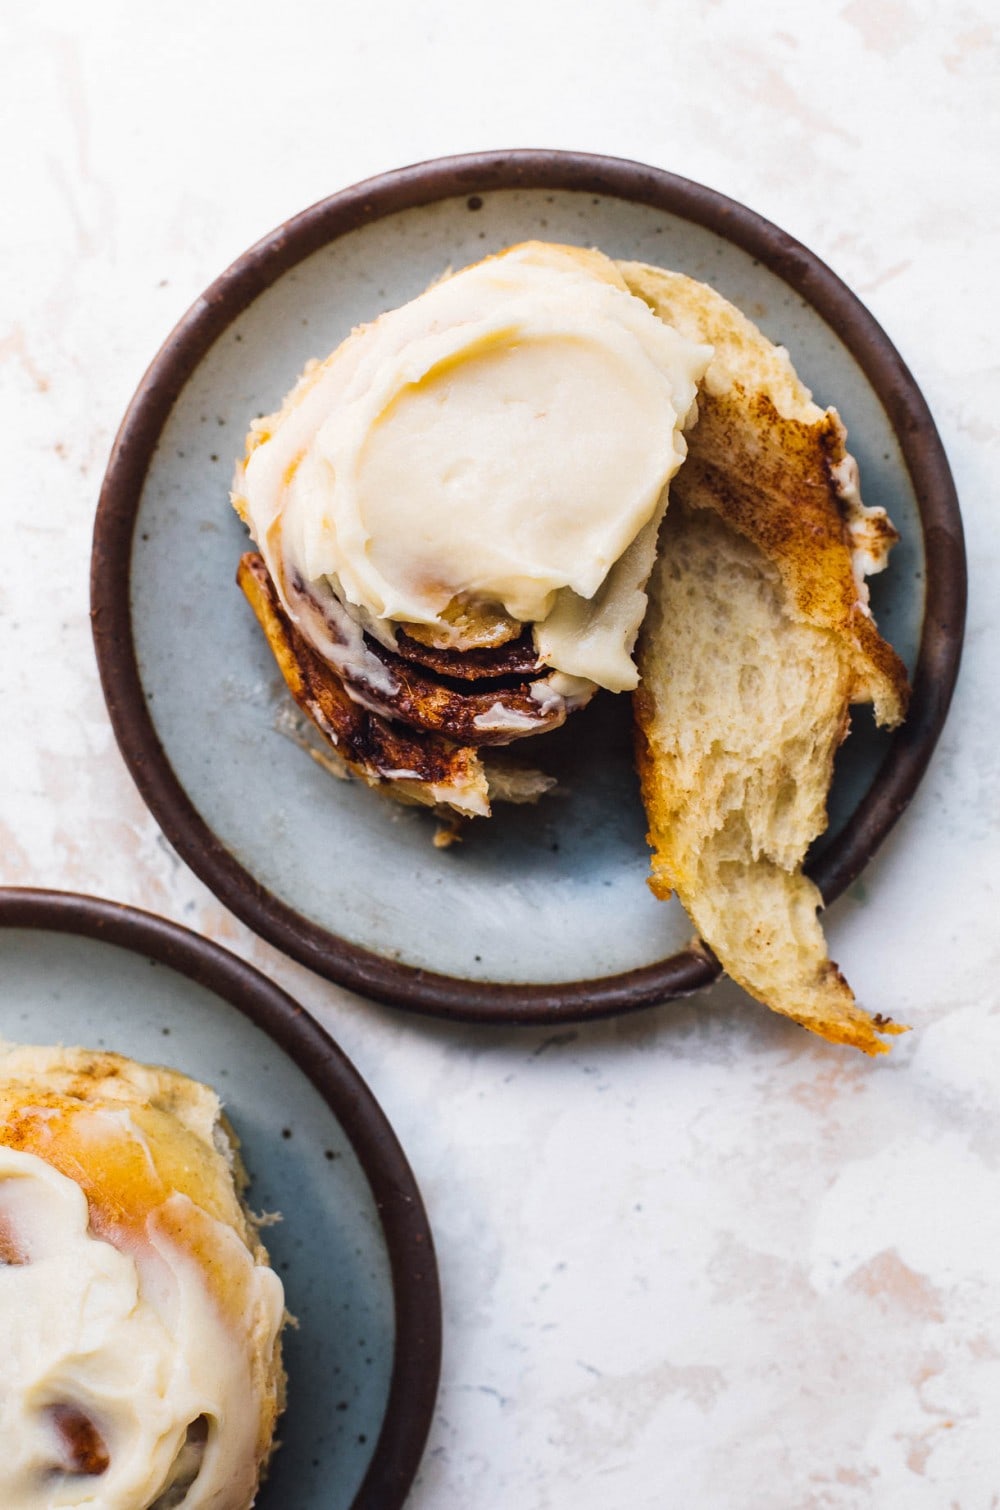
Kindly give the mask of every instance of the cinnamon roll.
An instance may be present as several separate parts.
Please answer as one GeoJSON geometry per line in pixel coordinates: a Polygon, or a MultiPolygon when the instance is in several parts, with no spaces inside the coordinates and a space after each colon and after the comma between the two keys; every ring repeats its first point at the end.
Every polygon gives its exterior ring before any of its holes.
{"type": "Polygon", "coordinates": [[[213,1090],[172,1070],[145,1066],[114,1054],[56,1048],[0,1047],[0,1374],[0,1504],[26,1510],[89,1505],[108,1510],[249,1510],[270,1454],[284,1390],[280,1335],[284,1314],[283,1290],[240,1195],[247,1180],[234,1136],[213,1090]]]}
{"type": "Polygon", "coordinates": [[[238,574],[292,692],[348,768],[394,795],[481,816],[490,812],[489,749],[556,728],[601,687],[626,691],[638,682],[632,655],[669,483],[686,452],[683,436],[711,350],[668,327],[629,289],[614,263],[599,252],[528,242],[445,278],[411,302],[358,329],[325,361],[311,363],[278,412],[252,425],[231,498],[260,551],[244,556],[238,574]]]}

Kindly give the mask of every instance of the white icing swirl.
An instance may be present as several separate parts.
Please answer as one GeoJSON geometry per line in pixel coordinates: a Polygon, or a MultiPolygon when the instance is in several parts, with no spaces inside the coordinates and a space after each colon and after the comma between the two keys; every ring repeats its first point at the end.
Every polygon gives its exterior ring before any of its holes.
{"type": "MultiPolygon", "coordinates": [[[[620,691],[638,681],[631,654],[645,604],[644,589],[668,483],[687,451],[681,432],[711,352],[668,327],[626,289],[612,262],[600,254],[530,242],[464,270],[359,330],[323,363],[309,369],[279,414],[257,423],[234,481],[234,502],[247,519],[286,606],[296,580],[350,605],[377,637],[391,644],[394,624],[440,625],[454,600],[534,625],[540,659],[554,669],[620,691]],[[628,555],[639,536],[652,545],[628,555]]],[[[315,647],[336,665],[344,652],[327,637],[315,647]]],[[[294,615],[307,635],[319,629],[300,609],[294,615]]]]}

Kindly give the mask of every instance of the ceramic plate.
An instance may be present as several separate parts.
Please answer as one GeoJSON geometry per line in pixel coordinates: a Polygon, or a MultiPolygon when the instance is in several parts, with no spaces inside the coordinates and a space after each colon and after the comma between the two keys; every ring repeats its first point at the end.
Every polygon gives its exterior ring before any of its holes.
{"type": "Polygon", "coordinates": [[[253,1208],[283,1214],[265,1237],[299,1327],[284,1333],[290,1404],[280,1424],[281,1446],[256,1506],[265,1510],[397,1510],[406,1497],[426,1439],[436,1395],[440,1350],[440,1309],[434,1252],[420,1196],[401,1149],[371,1094],[331,1039],[291,999],[250,967],[182,928],[115,904],[55,893],[0,891],[0,1037],[22,1042],[83,1044],[174,1067],[216,1087],[243,1143],[253,1208]]]}
{"type": "Polygon", "coordinates": [[[810,866],[828,902],[856,876],[909,799],[929,758],[950,699],[961,643],[965,587],[961,524],[946,460],[925,404],[897,353],[864,308],[817,258],[760,217],[707,189],[640,165],[571,154],[520,152],[451,159],[402,170],[338,194],[289,222],[248,252],[200,300],[157,356],[126,416],[109,465],[96,525],[92,580],[96,644],[105,693],[119,743],[146,800],[177,850],[225,903],[264,936],[314,969],[363,993],[428,1012],[511,1021],[555,1020],[614,1012],[698,988],[718,973],[714,960],[688,945],[690,928],[679,906],[659,904],[648,891],[645,825],[632,766],[627,699],[603,696],[546,742],[532,740],[531,758],[559,777],[559,791],[534,808],[507,809],[446,851],[432,847],[433,816],[393,805],[356,783],[337,782],[281,731],[286,694],[260,630],[232,579],[247,537],[226,496],[250,418],[276,408],[309,357],[326,355],[355,325],[418,294],[440,272],[527,237],[597,245],[613,256],[649,260],[712,282],[789,350],[820,403],[835,402],[847,423],[868,503],[885,505],[903,534],[887,573],[873,581],[873,606],[881,626],[916,675],[912,714],[896,736],[877,735],[861,709],[836,770],[829,833],[810,866]]]}

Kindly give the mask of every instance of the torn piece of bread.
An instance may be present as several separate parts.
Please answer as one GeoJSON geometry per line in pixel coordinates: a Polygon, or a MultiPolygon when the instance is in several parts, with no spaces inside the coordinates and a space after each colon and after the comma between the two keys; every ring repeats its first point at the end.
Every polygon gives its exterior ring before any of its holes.
{"type": "Polygon", "coordinates": [[[866,509],[857,494],[856,473],[837,412],[816,407],[786,356],[721,296],[693,279],[627,263],[625,279],[665,319],[716,348],[699,397],[699,421],[688,434],[689,456],[674,481],[638,652],[641,681],[635,700],[638,763],[654,853],[652,887],[662,897],[676,891],[703,937],[732,978],[760,1000],[829,1039],[879,1054],[898,1026],[862,1010],[828,954],[816,913],[823,899],[801,870],[808,845],[826,826],[826,801],[836,749],[848,730],[850,703],[872,701],[878,722],[895,726],[905,713],[908,690],[904,665],[878,633],[868,609],[864,572],[879,569],[896,534],[881,510],[866,509]]]}

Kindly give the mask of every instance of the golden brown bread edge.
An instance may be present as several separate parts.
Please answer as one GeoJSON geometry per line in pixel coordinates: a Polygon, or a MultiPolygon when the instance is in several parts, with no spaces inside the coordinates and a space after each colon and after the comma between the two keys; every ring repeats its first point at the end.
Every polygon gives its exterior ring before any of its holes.
{"type": "Polygon", "coordinates": [[[716,512],[733,529],[757,546],[779,570],[793,616],[838,634],[855,677],[853,702],[873,702],[878,723],[894,728],[905,716],[909,693],[906,668],[892,647],[880,637],[852,562],[853,542],[859,540],[879,571],[898,535],[882,510],[865,511],[851,501],[853,464],[846,447],[846,431],[835,409],[819,409],[796,374],[786,350],[771,343],[745,315],[711,287],[680,274],[637,263],[619,263],[629,289],[688,337],[712,344],[715,352],[699,393],[697,423],[687,435],[689,454],[672,485],[671,497],[716,512]]]}
{"type": "Polygon", "coordinates": [[[877,1055],[900,1027],[861,1008],[828,953],[816,913],[823,899],[801,870],[808,845],[826,825],[826,801],[836,749],[848,730],[851,703],[872,702],[877,721],[892,728],[905,714],[908,692],[905,667],[874,626],[854,557],[880,563],[896,534],[882,513],[861,507],[837,412],[815,406],[787,357],[722,296],[682,275],[632,263],[620,265],[629,288],[684,333],[714,345],[685,462],[674,480],[637,655],[642,679],[634,700],[637,760],[653,853],[651,887],[660,897],[675,892],[729,975],[757,998],[824,1037],[877,1055]]]}

